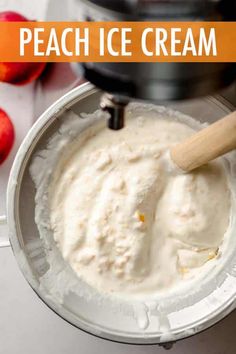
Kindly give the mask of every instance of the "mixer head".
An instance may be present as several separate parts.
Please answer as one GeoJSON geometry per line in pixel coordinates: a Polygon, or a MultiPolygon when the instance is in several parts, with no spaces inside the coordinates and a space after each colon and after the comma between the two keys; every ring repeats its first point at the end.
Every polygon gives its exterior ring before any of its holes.
{"type": "MultiPolygon", "coordinates": [[[[104,96],[101,102],[101,107],[110,113],[111,117],[109,124],[110,129],[119,129],[123,127],[124,121],[124,109],[129,99],[137,99],[161,102],[193,98],[206,95],[221,89],[232,83],[236,77],[236,67],[234,63],[157,63],[86,63],[82,64],[85,78],[92,83],[109,94],[104,96]]],[[[232,21],[236,19],[236,0],[230,0],[109,0],[82,0],[84,15],[84,20],[91,21],[219,21],[232,21]]]]}

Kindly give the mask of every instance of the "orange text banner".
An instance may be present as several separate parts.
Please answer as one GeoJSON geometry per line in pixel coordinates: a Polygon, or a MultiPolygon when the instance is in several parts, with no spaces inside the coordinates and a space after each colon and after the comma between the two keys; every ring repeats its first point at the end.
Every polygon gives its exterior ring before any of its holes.
{"type": "Polygon", "coordinates": [[[0,22],[0,62],[7,62],[122,62],[236,62],[236,22],[0,22]]]}

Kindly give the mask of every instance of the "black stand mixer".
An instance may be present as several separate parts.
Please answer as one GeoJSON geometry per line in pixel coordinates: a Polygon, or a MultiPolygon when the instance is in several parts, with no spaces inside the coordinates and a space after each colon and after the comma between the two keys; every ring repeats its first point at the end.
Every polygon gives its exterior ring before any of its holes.
{"type": "MultiPolygon", "coordinates": [[[[163,102],[193,98],[210,94],[231,84],[236,79],[236,65],[232,63],[149,63],[90,63],[82,63],[84,78],[106,92],[101,99],[101,108],[111,114],[108,123],[109,128],[116,130],[121,129],[124,125],[124,114],[125,108],[130,99],[136,99],[163,102]]],[[[83,19],[87,21],[234,21],[236,17],[236,0],[230,0],[110,0],[80,0],[83,10],[83,19]]]]}

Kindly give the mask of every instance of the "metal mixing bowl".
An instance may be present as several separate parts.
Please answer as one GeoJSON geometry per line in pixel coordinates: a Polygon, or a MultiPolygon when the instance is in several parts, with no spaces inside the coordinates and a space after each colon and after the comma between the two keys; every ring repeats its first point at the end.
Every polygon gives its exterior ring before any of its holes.
{"type": "MultiPolygon", "coordinates": [[[[48,268],[44,250],[34,218],[35,206],[35,187],[29,173],[29,167],[35,152],[44,148],[49,138],[58,130],[62,123],[61,117],[65,110],[70,109],[79,114],[83,112],[89,113],[95,111],[99,106],[99,100],[102,93],[89,84],[84,84],[65,95],[49,108],[37,121],[27,135],[20,148],[15,159],[10,176],[7,193],[7,219],[9,227],[11,245],[19,265],[25,277],[33,289],[46,304],[61,317],[82,330],[103,338],[125,343],[150,344],[166,342],[183,338],[198,332],[212,325],[224,317],[235,307],[236,291],[235,265],[232,251],[229,255],[226,266],[227,270],[220,270],[220,285],[215,283],[214,295],[210,290],[206,295],[202,289],[193,312],[191,300],[175,313],[172,309],[167,315],[171,326],[171,332],[166,333],[162,330],[155,328],[155,325],[145,331],[137,327],[135,318],[126,314],[117,312],[115,315],[109,304],[105,309],[97,304],[69,293],[62,305],[51,297],[39,287],[41,277],[48,268]],[[205,313],[201,313],[197,306],[201,306],[206,300],[210,303],[205,313]]],[[[201,121],[211,123],[228,113],[232,107],[225,101],[219,98],[208,97],[203,99],[170,105],[171,107],[197,118],[201,121]]],[[[236,248],[236,243],[232,243],[232,250],[236,248]]]]}

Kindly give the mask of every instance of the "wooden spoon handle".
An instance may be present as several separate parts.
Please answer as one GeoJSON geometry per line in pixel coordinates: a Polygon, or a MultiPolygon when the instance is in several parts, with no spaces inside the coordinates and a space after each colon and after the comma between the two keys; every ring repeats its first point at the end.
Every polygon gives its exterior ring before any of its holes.
{"type": "Polygon", "coordinates": [[[236,148],[236,111],[232,113],[214,123],[189,137],[184,141],[172,147],[170,151],[170,155],[172,159],[178,167],[187,172],[205,164],[210,161],[236,148]]]}

